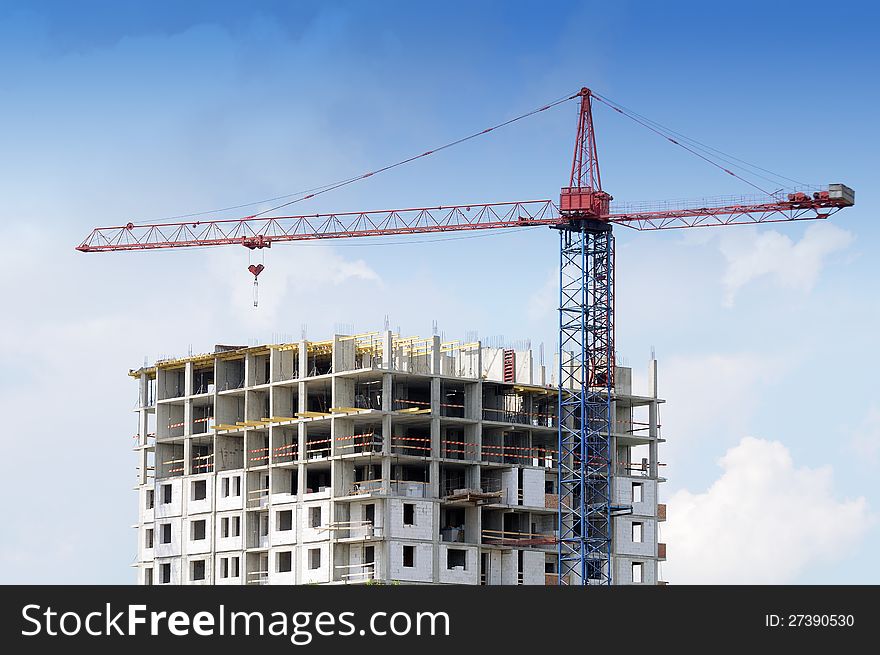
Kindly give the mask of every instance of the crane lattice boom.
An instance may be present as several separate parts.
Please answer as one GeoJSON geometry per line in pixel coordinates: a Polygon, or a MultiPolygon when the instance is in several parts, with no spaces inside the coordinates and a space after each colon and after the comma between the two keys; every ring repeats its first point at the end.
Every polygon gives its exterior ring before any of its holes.
{"type": "MultiPolygon", "coordinates": [[[[83,252],[101,252],[232,245],[260,248],[281,242],[352,237],[387,236],[454,231],[560,225],[565,219],[558,206],[550,200],[534,200],[371,211],[180,222],[144,223],[94,229],[76,249],[83,252]]],[[[677,208],[665,203],[664,208],[650,211],[611,206],[611,213],[596,217],[600,221],[626,226],[639,231],[823,219],[853,203],[852,191],[844,185],[834,184],[807,193],[800,191],[759,198],[744,198],[734,202],[727,198],[677,208]]]]}

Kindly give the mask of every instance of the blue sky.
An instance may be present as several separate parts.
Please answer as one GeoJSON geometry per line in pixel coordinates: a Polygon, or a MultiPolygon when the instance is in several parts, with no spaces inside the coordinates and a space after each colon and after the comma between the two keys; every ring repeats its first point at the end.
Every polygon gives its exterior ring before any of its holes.
{"type": "MultiPolygon", "coordinates": [[[[663,528],[670,556],[663,575],[671,581],[880,582],[872,558],[880,499],[872,474],[880,462],[880,405],[874,392],[878,364],[878,229],[874,216],[878,142],[875,26],[880,12],[870,3],[838,3],[831,18],[826,3],[589,3],[567,2],[404,3],[172,2],[69,3],[0,1],[0,190],[0,233],[8,247],[0,265],[0,415],[5,416],[0,474],[6,519],[0,551],[1,582],[132,582],[135,459],[129,448],[136,389],[124,373],[157,356],[210,350],[215,342],[265,341],[282,334],[323,337],[338,323],[379,329],[386,314],[407,333],[429,334],[434,319],[449,339],[472,331],[554,346],[556,234],[540,229],[463,239],[286,246],[266,252],[259,309],[251,308],[247,253],[234,249],[91,256],[72,250],[92,227],[223,207],[305,189],[376,168],[522,113],[586,85],[680,132],[789,177],[815,184],[842,181],[856,188],[858,205],[826,223],[641,234],[618,229],[617,348],[641,378],[652,345],[660,361],[670,520],[663,528]]],[[[304,212],[550,198],[565,184],[576,123],[573,102],[401,169],[300,205],[304,212]]],[[[595,118],[605,188],[622,201],[750,193],[748,188],[599,105],[595,118]]]]}

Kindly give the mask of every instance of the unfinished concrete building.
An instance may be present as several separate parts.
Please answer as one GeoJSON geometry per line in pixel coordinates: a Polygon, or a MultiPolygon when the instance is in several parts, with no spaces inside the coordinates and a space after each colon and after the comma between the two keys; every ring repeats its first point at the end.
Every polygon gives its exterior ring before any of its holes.
{"type": "MultiPolygon", "coordinates": [[[[217,347],[215,353],[162,362],[130,373],[139,382],[138,425],[135,447],[138,457],[137,581],[142,584],[331,584],[381,582],[490,585],[557,584],[558,488],[556,380],[532,361],[532,351],[485,347],[478,343],[442,343],[440,338],[406,338],[387,332],[255,347],[217,347]]],[[[618,367],[614,400],[616,428],[612,435],[614,524],[612,565],[614,584],[660,584],[659,565],[665,558],[665,544],[658,542],[658,526],[665,518],[665,506],[658,503],[659,400],[656,390],[656,362],[651,362],[647,395],[633,395],[631,369],[618,367]]]]}

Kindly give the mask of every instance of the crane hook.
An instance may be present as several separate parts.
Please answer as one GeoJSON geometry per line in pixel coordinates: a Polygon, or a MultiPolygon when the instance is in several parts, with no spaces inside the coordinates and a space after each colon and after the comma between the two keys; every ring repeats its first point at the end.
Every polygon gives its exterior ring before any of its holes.
{"type": "Polygon", "coordinates": [[[254,282],[253,301],[254,307],[258,307],[258,277],[265,267],[262,263],[256,265],[250,264],[248,268],[249,272],[254,275],[254,282]]]}

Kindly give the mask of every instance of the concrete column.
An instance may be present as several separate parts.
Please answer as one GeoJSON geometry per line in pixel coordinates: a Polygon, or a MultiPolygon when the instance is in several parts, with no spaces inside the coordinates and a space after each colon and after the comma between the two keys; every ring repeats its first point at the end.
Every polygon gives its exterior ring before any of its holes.
{"type": "MultiPolygon", "coordinates": [[[[431,409],[430,440],[431,448],[430,455],[432,459],[430,466],[430,483],[428,489],[428,496],[434,498],[439,497],[439,463],[436,458],[440,456],[440,409],[441,396],[440,392],[441,386],[439,377],[435,377],[431,379],[431,409]]],[[[439,346],[439,337],[435,337],[436,342],[439,346]]],[[[439,358],[436,358],[437,362],[439,366],[439,358]]]]}
{"type": "Polygon", "coordinates": [[[332,373],[340,373],[344,371],[354,369],[356,356],[356,343],[354,339],[342,337],[339,335],[334,335],[331,357],[332,373]]]}
{"type": "Polygon", "coordinates": [[[193,366],[192,362],[186,362],[184,372],[184,395],[187,399],[184,405],[184,429],[183,434],[188,435],[192,433],[192,402],[190,399],[193,382],[193,366]]]}
{"type": "Polygon", "coordinates": [[[440,581],[440,549],[439,545],[440,541],[440,518],[439,503],[432,503],[433,507],[432,516],[432,582],[437,585],[440,581]]]}
{"type": "MultiPolygon", "coordinates": [[[[380,570],[383,572],[383,581],[390,582],[391,562],[390,541],[389,537],[391,522],[391,513],[390,504],[386,498],[377,504],[377,511],[382,511],[382,539],[375,555],[377,560],[381,560],[380,570]]],[[[381,466],[381,472],[382,486],[387,489],[389,494],[391,493],[390,481],[391,477],[391,459],[387,456],[383,456],[381,466]]],[[[391,437],[388,437],[385,442],[387,444],[391,437]]]]}
{"type": "MultiPolygon", "coordinates": [[[[138,457],[140,465],[140,468],[138,476],[138,483],[141,485],[147,484],[148,480],[148,472],[147,468],[148,464],[147,449],[142,447],[138,452],[138,457]]],[[[139,514],[143,513],[143,507],[140,507],[139,514]]]]}
{"type": "Polygon", "coordinates": [[[431,342],[431,348],[430,373],[436,375],[441,374],[441,340],[438,335],[434,335],[431,342]]]}
{"type": "MultiPolygon", "coordinates": [[[[304,464],[298,464],[297,467],[298,474],[297,475],[297,503],[298,511],[302,512],[302,498],[306,491],[306,472],[304,464]]],[[[300,442],[302,449],[302,431],[300,434],[301,439],[300,442]]],[[[302,544],[299,535],[298,537],[298,544],[302,544]]],[[[301,453],[305,451],[300,450],[301,453]]]]}
{"type": "Polygon", "coordinates": [[[192,450],[191,437],[185,437],[183,441],[183,469],[182,476],[189,476],[191,473],[192,450]]]}
{"type": "Polygon", "coordinates": [[[299,378],[303,379],[308,376],[308,341],[302,339],[299,343],[298,353],[299,361],[299,378]]]}
{"type": "Polygon", "coordinates": [[[140,400],[139,404],[138,425],[138,436],[139,434],[138,445],[147,445],[148,421],[148,413],[145,408],[148,406],[149,392],[149,377],[144,373],[139,377],[139,394],[140,400]]]}
{"type": "Polygon", "coordinates": [[[394,368],[393,354],[393,338],[391,330],[386,330],[382,336],[382,358],[381,367],[390,370],[394,368]]]}
{"type": "Polygon", "coordinates": [[[255,379],[255,368],[252,354],[248,353],[244,357],[244,386],[247,388],[253,386],[255,379]]]}
{"type": "MultiPolygon", "coordinates": [[[[431,382],[431,395],[430,402],[431,412],[430,439],[431,449],[430,453],[428,497],[437,499],[440,495],[440,474],[438,458],[441,452],[440,445],[440,420],[441,410],[440,403],[446,399],[441,398],[441,381],[439,377],[432,377],[431,382]]],[[[435,584],[439,583],[439,574],[440,570],[439,551],[440,509],[439,503],[432,503],[432,580],[435,584]]],[[[433,335],[431,342],[431,373],[436,376],[441,375],[441,338],[437,335],[433,335]]]]}
{"type": "MultiPolygon", "coordinates": [[[[193,366],[192,362],[186,362],[184,369],[184,386],[183,393],[185,397],[183,418],[184,426],[183,433],[185,437],[183,444],[183,470],[183,476],[189,476],[192,472],[192,440],[190,436],[192,433],[192,419],[193,413],[192,406],[191,393],[193,381],[193,366]]],[[[186,503],[189,494],[186,483],[182,483],[182,487],[183,502],[186,503]]]]}
{"type": "MultiPolygon", "coordinates": [[[[651,439],[649,446],[649,476],[655,480],[658,476],[658,448],[659,428],[658,424],[659,420],[659,403],[655,401],[650,403],[649,408],[649,435],[651,439]]],[[[657,360],[652,358],[649,364],[649,395],[656,399],[658,396],[658,371],[657,360]]]]}
{"type": "Polygon", "coordinates": [[[382,409],[383,413],[382,420],[382,432],[383,436],[382,449],[382,454],[386,456],[390,455],[391,435],[391,412],[393,407],[392,396],[393,375],[389,372],[382,375],[382,409]]]}
{"type": "Polygon", "coordinates": [[[658,456],[657,423],[657,402],[652,402],[649,407],[649,416],[650,430],[652,438],[649,444],[649,476],[654,479],[659,478],[658,456]]]}
{"type": "MultiPolygon", "coordinates": [[[[294,408],[294,413],[306,411],[306,384],[304,380],[308,373],[308,342],[305,340],[301,340],[298,345],[298,376],[299,380],[298,385],[298,407],[294,408]]],[[[305,426],[300,422],[298,425],[298,451],[300,460],[305,460],[306,446],[305,426]]],[[[306,487],[305,474],[305,468],[302,464],[299,468],[298,484],[300,500],[305,491],[306,487]]]]}

